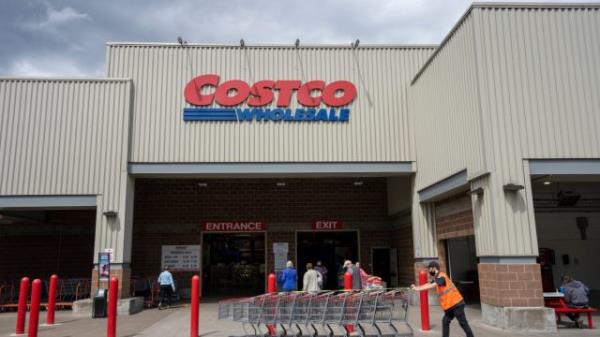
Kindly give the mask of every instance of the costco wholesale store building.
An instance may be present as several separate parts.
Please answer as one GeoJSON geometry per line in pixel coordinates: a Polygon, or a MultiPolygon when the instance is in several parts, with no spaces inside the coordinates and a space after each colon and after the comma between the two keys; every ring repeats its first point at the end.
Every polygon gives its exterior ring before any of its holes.
{"type": "Polygon", "coordinates": [[[287,259],[294,261],[302,273],[305,264],[321,258],[331,271],[327,287],[337,288],[336,267],[344,258],[358,260],[367,272],[382,276],[389,286],[408,286],[425,263],[436,259],[451,274],[470,304],[480,302],[486,323],[502,327],[520,325],[534,329],[553,329],[553,312],[543,308],[543,291],[558,288],[563,273],[584,281],[599,298],[600,279],[595,258],[600,239],[600,5],[549,5],[473,4],[439,46],[369,45],[230,46],[128,43],[107,43],[107,77],[98,79],[58,79],[0,78],[0,283],[26,276],[47,278],[54,271],[64,279],[91,279],[92,288],[97,287],[99,253],[111,253],[110,273],[120,278],[123,299],[144,290],[136,281],[155,277],[164,263],[171,265],[184,297],[189,276],[201,272],[205,296],[257,293],[263,291],[267,273],[279,270],[287,259]]]}

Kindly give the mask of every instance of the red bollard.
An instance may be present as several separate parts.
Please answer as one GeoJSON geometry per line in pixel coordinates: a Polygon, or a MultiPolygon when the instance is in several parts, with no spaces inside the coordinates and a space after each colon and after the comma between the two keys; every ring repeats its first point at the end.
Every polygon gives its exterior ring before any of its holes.
{"type": "Polygon", "coordinates": [[[58,276],[54,274],[50,278],[48,297],[47,313],[46,322],[47,325],[53,325],[55,321],[55,315],[56,293],[56,288],[58,280],[58,276]]]}
{"type": "Polygon", "coordinates": [[[352,274],[348,272],[347,271],[344,275],[344,289],[346,290],[350,290],[353,288],[352,279],[352,274]]]}
{"type": "MultiPolygon", "coordinates": [[[[268,274],[267,291],[269,293],[276,293],[277,289],[276,280],[276,275],[273,273],[268,274]]],[[[268,326],[267,324],[268,331],[271,336],[275,336],[276,334],[276,329],[274,325],[270,324],[268,326]]]]}
{"type": "Polygon", "coordinates": [[[18,308],[16,328],[15,334],[24,334],[25,322],[26,319],[27,301],[29,293],[29,278],[23,277],[20,283],[19,299],[18,304],[18,308]]]}
{"type": "Polygon", "coordinates": [[[198,275],[194,275],[192,278],[191,291],[191,309],[190,316],[191,314],[190,321],[190,337],[198,337],[199,329],[199,305],[200,283],[200,279],[198,275]]]}
{"type": "MultiPolygon", "coordinates": [[[[421,291],[420,294],[421,318],[421,327],[422,331],[429,331],[430,329],[429,311],[428,296],[428,291],[421,291]]],[[[427,273],[424,269],[419,272],[419,285],[423,285],[427,283],[427,273]]]]}
{"type": "Polygon", "coordinates": [[[40,304],[41,296],[41,280],[35,279],[32,283],[31,301],[29,321],[28,337],[37,337],[38,333],[39,317],[40,304]]]}
{"type": "Polygon", "coordinates": [[[107,337],[116,337],[117,310],[118,294],[118,277],[112,277],[109,284],[108,299],[108,308],[107,331],[107,337]]]}
{"type": "MultiPolygon", "coordinates": [[[[353,289],[352,274],[348,272],[347,271],[344,275],[344,289],[347,290],[351,290],[353,289]]],[[[347,332],[350,333],[354,332],[354,328],[353,325],[348,324],[345,328],[346,328],[347,332]]]]}

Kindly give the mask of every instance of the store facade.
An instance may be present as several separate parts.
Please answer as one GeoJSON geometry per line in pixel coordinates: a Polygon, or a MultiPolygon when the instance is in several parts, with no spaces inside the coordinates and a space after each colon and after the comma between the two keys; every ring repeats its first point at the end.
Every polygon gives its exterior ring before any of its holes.
{"type": "MultiPolygon", "coordinates": [[[[72,277],[91,277],[93,287],[98,284],[98,253],[110,253],[110,273],[120,277],[122,298],[132,294],[131,280],[154,276],[166,262],[183,281],[193,273],[202,273],[205,295],[219,295],[248,284],[251,292],[262,292],[267,273],[280,270],[288,259],[303,269],[305,263],[321,258],[332,272],[330,286],[335,288],[339,261],[348,258],[359,261],[367,272],[382,275],[390,286],[405,286],[414,281],[416,272],[432,259],[440,261],[472,301],[480,301],[486,322],[506,329],[521,325],[536,330],[555,330],[543,305],[540,248],[568,249],[545,237],[541,248],[536,220],[551,226],[540,203],[546,190],[536,185],[541,182],[555,184],[560,195],[549,193],[564,216],[577,222],[588,244],[598,240],[595,209],[564,208],[564,196],[580,186],[559,188],[560,184],[588,182],[593,187],[600,177],[599,100],[600,11],[598,5],[519,5],[473,4],[439,46],[347,45],[234,46],[171,44],[107,43],[107,77],[96,79],[38,79],[6,78],[0,79],[0,157],[0,233],[23,246],[31,246],[41,232],[63,249],[65,236],[85,235],[95,242],[69,248],[75,253],[55,257],[57,268],[74,259],[90,266],[72,277]],[[81,216],[81,226],[62,219],[74,219],[64,212],[81,216]],[[95,219],[89,232],[89,215],[95,219]]],[[[18,278],[27,267],[20,267],[3,278],[18,278]]],[[[592,189],[579,193],[582,200],[599,192],[592,189]]],[[[30,273],[42,272],[32,266],[30,273]]]]}

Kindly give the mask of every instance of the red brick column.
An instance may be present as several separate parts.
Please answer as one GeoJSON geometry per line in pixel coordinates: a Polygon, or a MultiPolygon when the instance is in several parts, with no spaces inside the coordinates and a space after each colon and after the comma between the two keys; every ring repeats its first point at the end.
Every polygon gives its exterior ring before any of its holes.
{"type": "Polygon", "coordinates": [[[478,268],[480,287],[481,302],[490,305],[498,307],[543,307],[543,299],[540,264],[507,264],[479,263],[478,268]]]}
{"type": "MultiPolygon", "coordinates": [[[[119,291],[118,298],[127,298],[131,296],[130,291],[131,271],[128,266],[123,267],[119,266],[118,269],[114,266],[111,265],[110,277],[117,277],[119,280],[118,293],[119,291]]],[[[91,296],[93,297],[97,291],[98,287],[98,272],[97,268],[92,269],[91,290],[91,296]]],[[[100,289],[108,289],[108,281],[100,281],[100,289]]]]}

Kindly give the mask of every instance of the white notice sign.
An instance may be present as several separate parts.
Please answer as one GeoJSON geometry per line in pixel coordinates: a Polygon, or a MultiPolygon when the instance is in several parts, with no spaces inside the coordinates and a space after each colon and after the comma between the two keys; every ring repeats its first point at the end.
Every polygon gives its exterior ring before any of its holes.
{"type": "Polygon", "coordinates": [[[200,271],[201,251],[201,245],[162,245],[162,267],[167,267],[172,271],[200,271]]]}
{"type": "Polygon", "coordinates": [[[288,251],[289,247],[287,242],[276,242],[273,244],[274,262],[274,268],[276,272],[283,270],[286,266],[288,255],[288,251]]]}

